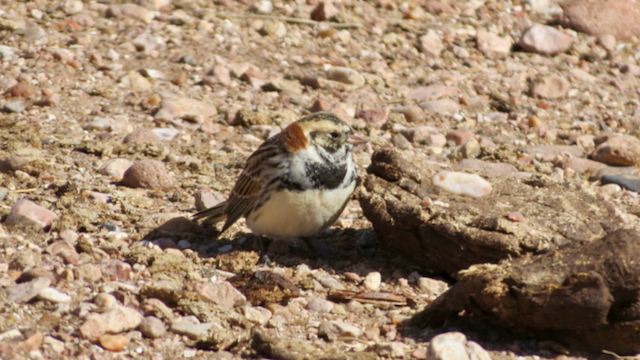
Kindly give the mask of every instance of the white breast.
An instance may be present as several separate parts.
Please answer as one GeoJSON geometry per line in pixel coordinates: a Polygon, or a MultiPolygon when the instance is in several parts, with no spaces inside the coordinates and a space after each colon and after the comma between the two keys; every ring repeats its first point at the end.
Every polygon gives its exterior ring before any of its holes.
{"type": "Polygon", "coordinates": [[[273,238],[292,238],[302,236],[309,236],[327,228],[339,217],[355,187],[355,181],[345,187],[331,190],[281,191],[275,192],[270,199],[259,209],[250,214],[247,218],[247,225],[255,234],[267,236],[273,238]]]}

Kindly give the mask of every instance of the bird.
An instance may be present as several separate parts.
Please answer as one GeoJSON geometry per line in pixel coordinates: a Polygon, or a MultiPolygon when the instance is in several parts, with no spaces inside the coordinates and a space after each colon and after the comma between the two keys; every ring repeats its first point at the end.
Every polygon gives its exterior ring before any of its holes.
{"type": "Polygon", "coordinates": [[[352,154],[353,147],[367,142],[366,138],[356,132],[342,119],[332,112],[317,112],[305,116],[287,126],[284,130],[267,140],[253,153],[249,156],[227,200],[215,206],[192,215],[193,220],[205,219],[202,225],[213,225],[225,220],[221,233],[225,231],[244,215],[247,225],[255,235],[264,236],[274,239],[287,239],[311,236],[331,226],[341,214],[356,187],[356,167],[352,154]]]}

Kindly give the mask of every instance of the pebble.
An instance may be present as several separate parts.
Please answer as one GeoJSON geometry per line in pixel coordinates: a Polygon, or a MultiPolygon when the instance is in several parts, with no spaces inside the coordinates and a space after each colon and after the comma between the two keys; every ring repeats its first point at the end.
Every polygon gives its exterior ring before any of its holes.
{"type": "Polygon", "coordinates": [[[37,278],[42,277],[46,277],[50,279],[53,287],[57,282],[57,278],[53,273],[42,268],[33,268],[33,269],[23,272],[16,280],[17,283],[21,283],[31,281],[37,278]]]}
{"type": "Polygon", "coordinates": [[[201,123],[206,119],[215,116],[218,112],[216,106],[205,103],[198,100],[187,98],[178,98],[176,99],[167,99],[162,101],[160,105],[160,110],[155,114],[154,119],[157,121],[170,121],[183,118],[189,120],[201,123]]]}
{"type": "Polygon", "coordinates": [[[596,181],[600,180],[603,176],[608,175],[622,175],[627,174],[636,175],[640,175],[640,170],[635,167],[626,167],[610,166],[606,166],[599,169],[591,176],[590,181],[596,181]]]}
{"type": "Polygon", "coordinates": [[[157,35],[148,33],[142,33],[133,39],[132,43],[135,47],[137,51],[149,53],[157,48],[165,45],[165,41],[157,35]]]}
{"type": "Polygon", "coordinates": [[[125,336],[119,335],[111,335],[107,334],[99,337],[98,341],[103,348],[110,351],[115,352],[122,351],[127,345],[129,340],[125,336]]]}
{"type": "Polygon", "coordinates": [[[174,139],[174,138],[180,134],[180,130],[173,128],[155,128],[151,130],[162,140],[166,140],[169,141],[174,139]]]}
{"type": "Polygon", "coordinates": [[[65,343],[51,336],[45,336],[43,340],[43,344],[49,346],[55,353],[60,354],[65,350],[65,343]]]}
{"type": "Polygon", "coordinates": [[[252,307],[254,306],[243,306],[243,312],[246,319],[256,324],[264,325],[271,319],[272,315],[271,311],[263,307],[258,306],[252,307]]]}
{"type": "Polygon", "coordinates": [[[588,172],[595,173],[602,168],[606,167],[607,165],[600,162],[594,161],[589,159],[573,157],[573,156],[561,160],[555,163],[555,165],[564,169],[571,169],[577,173],[582,174],[588,172]]]}
{"type": "Polygon", "coordinates": [[[312,298],[307,305],[307,309],[312,312],[321,313],[330,313],[333,309],[335,304],[332,302],[328,300],[319,298],[312,298]]]}
{"type": "Polygon", "coordinates": [[[433,184],[443,190],[448,192],[460,195],[466,195],[478,198],[491,194],[492,189],[492,185],[481,177],[475,174],[470,174],[458,172],[444,171],[440,171],[433,176],[432,179],[433,184]]]}
{"type": "Polygon", "coordinates": [[[606,33],[608,34],[602,34],[597,37],[597,43],[604,48],[607,52],[611,53],[615,50],[616,42],[617,41],[614,35],[610,34],[606,33]]]}
{"type": "Polygon", "coordinates": [[[458,94],[459,90],[455,87],[451,87],[441,84],[435,84],[425,87],[421,87],[413,90],[409,92],[408,97],[410,99],[419,102],[425,101],[436,100],[445,97],[453,96],[458,94]]]}
{"type": "Polygon", "coordinates": [[[512,211],[514,212],[510,212],[506,215],[507,219],[513,222],[526,222],[527,220],[526,218],[521,212],[517,211],[512,211]]]}
{"type": "Polygon", "coordinates": [[[621,186],[631,191],[640,192],[640,176],[628,174],[622,174],[620,175],[605,175],[601,177],[601,182],[604,184],[616,184],[621,186]]]}
{"type": "Polygon", "coordinates": [[[98,173],[109,176],[115,181],[119,181],[123,178],[124,174],[128,168],[129,168],[134,164],[130,160],[119,158],[115,158],[107,161],[98,169],[98,173]]]}
{"type": "Polygon", "coordinates": [[[420,51],[425,55],[430,58],[439,58],[441,54],[445,47],[440,37],[433,29],[429,29],[426,34],[419,37],[417,46],[420,51]]]}
{"type": "Polygon", "coordinates": [[[474,134],[472,131],[468,130],[452,130],[445,135],[447,141],[451,141],[455,142],[456,145],[461,145],[474,138],[474,134]]]}
{"type": "Polygon", "coordinates": [[[138,327],[144,317],[139,312],[132,308],[123,306],[118,306],[113,309],[101,314],[91,314],[83,324],[79,328],[81,336],[92,341],[97,339],[101,336],[108,333],[115,334],[138,327]]]}
{"type": "Polygon", "coordinates": [[[145,91],[153,88],[153,83],[151,82],[137,71],[131,71],[121,78],[120,79],[119,83],[128,88],[135,91],[145,91]]]}
{"type": "Polygon", "coordinates": [[[114,309],[118,304],[116,298],[112,295],[108,293],[102,293],[97,294],[93,301],[97,307],[97,311],[103,312],[114,309]]]}
{"type": "Polygon", "coordinates": [[[378,272],[370,272],[365,276],[363,284],[364,288],[369,291],[373,291],[378,289],[381,285],[382,280],[381,279],[381,274],[378,272]]]}
{"type": "Polygon", "coordinates": [[[30,97],[35,93],[35,89],[31,86],[25,82],[22,81],[10,89],[10,94],[14,97],[21,97],[26,98],[30,97]]]}
{"type": "Polygon", "coordinates": [[[565,78],[560,75],[556,74],[551,74],[538,81],[534,81],[531,90],[531,95],[534,97],[553,99],[559,98],[565,96],[570,89],[570,84],[565,78]]]}
{"type": "Polygon", "coordinates": [[[382,107],[384,108],[369,109],[365,109],[359,110],[356,114],[355,118],[362,118],[369,126],[374,128],[379,129],[386,123],[390,112],[390,108],[382,107]]]}
{"type": "Polygon", "coordinates": [[[0,202],[4,201],[4,200],[10,191],[5,187],[0,187],[0,202]]]}
{"type": "Polygon", "coordinates": [[[439,99],[430,101],[422,102],[418,105],[427,113],[432,113],[450,115],[456,114],[460,111],[460,107],[458,103],[453,100],[449,99],[439,99]]]}
{"type": "Polygon", "coordinates": [[[326,1],[321,1],[317,3],[316,7],[312,10],[311,15],[311,19],[317,21],[327,21],[341,12],[332,4],[334,3],[330,0],[324,0],[326,1]]]}
{"type": "Polygon", "coordinates": [[[36,297],[41,290],[48,287],[51,283],[50,279],[46,277],[39,277],[31,281],[11,286],[6,289],[6,301],[11,302],[18,303],[27,302],[36,297]]]}
{"type": "Polygon", "coordinates": [[[430,345],[427,352],[427,360],[459,360],[463,359],[486,360],[491,360],[491,357],[487,351],[474,342],[468,341],[465,335],[459,332],[448,332],[436,336],[430,341],[430,345]]]}
{"type": "Polygon", "coordinates": [[[136,20],[141,21],[148,24],[155,18],[156,12],[139,5],[128,3],[130,4],[114,4],[109,6],[106,12],[107,16],[117,18],[130,18],[136,20]]]}
{"type": "Polygon", "coordinates": [[[601,162],[608,165],[625,166],[632,166],[640,164],[640,141],[638,138],[628,135],[612,137],[606,141],[598,145],[592,155],[593,160],[601,162]]]}
{"type": "Polygon", "coordinates": [[[554,158],[566,152],[574,157],[578,157],[579,158],[584,157],[585,154],[583,149],[577,146],[569,145],[543,145],[539,146],[531,146],[517,149],[534,157],[547,157],[554,158]]]}
{"type": "Polygon", "coordinates": [[[203,189],[199,189],[194,193],[195,205],[197,210],[200,211],[207,209],[226,201],[226,197],[221,193],[208,188],[203,189]]]}
{"type": "Polygon", "coordinates": [[[329,80],[337,81],[343,83],[356,86],[357,87],[361,87],[365,85],[365,80],[363,76],[357,71],[351,68],[334,66],[327,70],[326,75],[329,80]]]}
{"type": "Polygon", "coordinates": [[[168,191],[174,186],[173,178],[168,172],[163,162],[155,160],[143,160],[135,163],[125,171],[122,181],[123,185],[134,188],[141,188],[168,191]]]}
{"type": "Polygon", "coordinates": [[[452,170],[462,172],[467,171],[476,172],[480,175],[485,176],[508,177],[517,177],[520,173],[515,166],[505,163],[490,162],[477,159],[463,159],[452,166],[452,170]]]}
{"type": "Polygon", "coordinates": [[[156,144],[161,142],[160,136],[157,135],[153,130],[146,128],[138,129],[130,133],[123,139],[123,143],[127,144],[135,142],[148,143],[152,143],[156,144]]]}
{"type": "Polygon", "coordinates": [[[50,287],[47,287],[39,291],[37,295],[39,299],[49,301],[55,303],[66,303],[71,302],[72,298],[70,296],[50,287]]]}
{"type": "Polygon", "coordinates": [[[19,170],[23,169],[25,166],[29,164],[30,160],[29,158],[18,155],[11,155],[0,159],[0,172],[6,173],[10,173],[19,170]]]}
{"type": "Polygon", "coordinates": [[[634,1],[628,0],[609,0],[605,2],[594,0],[578,0],[560,4],[563,10],[563,14],[561,24],[566,27],[595,36],[606,34],[612,34],[616,39],[624,41],[634,36],[640,36],[640,4],[634,1]]]}
{"type": "Polygon", "coordinates": [[[447,290],[449,286],[446,282],[439,280],[434,279],[427,277],[421,277],[417,279],[417,285],[420,291],[427,296],[429,300],[433,300],[439,296],[447,290]]]}
{"type": "Polygon", "coordinates": [[[24,111],[25,110],[25,106],[20,102],[11,101],[4,104],[3,109],[5,112],[14,113],[20,113],[24,111]]]}
{"type": "Polygon", "coordinates": [[[153,339],[159,338],[163,336],[166,332],[166,328],[164,322],[156,317],[152,316],[146,316],[141,322],[139,326],[140,331],[147,337],[153,339]]]}
{"type": "Polygon", "coordinates": [[[510,36],[507,35],[502,37],[493,33],[491,33],[483,29],[478,29],[476,34],[477,46],[478,50],[484,53],[508,54],[510,53],[513,42],[510,36]]]}
{"type": "Polygon", "coordinates": [[[83,264],[73,269],[75,279],[77,279],[86,281],[90,283],[96,282],[102,278],[102,273],[100,269],[96,266],[92,264],[83,264]]]}
{"type": "Polygon", "coordinates": [[[101,270],[104,277],[112,281],[124,280],[126,281],[131,280],[132,269],[130,264],[123,261],[113,259],[106,262],[101,262],[98,266],[101,270]]]}
{"type": "Polygon", "coordinates": [[[411,144],[404,135],[400,134],[396,134],[392,135],[391,141],[395,147],[404,150],[410,149],[412,146],[411,144]]]}
{"type": "Polygon", "coordinates": [[[403,107],[396,107],[391,109],[391,113],[400,113],[404,115],[407,122],[414,123],[421,122],[424,118],[424,113],[421,107],[417,106],[405,106],[403,107]]]}
{"type": "Polygon", "coordinates": [[[318,328],[318,335],[321,336],[326,337],[328,340],[333,341],[337,340],[342,337],[358,337],[362,335],[362,330],[354,325],[340,321],[328,321],[326,320],[321,322],[318,328]]]}
{"type": "Polygon", "coordinates": [[[10,225],[15,225],[22,224],[35,226],[41,228],[48,228],[58,217],[55,213],[25,198],[22,198],[15,203],[6,219],[5,224],[10,225]]]}
{"type": "Polygon", "coordinates": [[[4,45],[0,45],[0,57],[5,60],[8,60],[12,59],[15,55],[15,53],[16,49],[12,47],[4,45]]]}
{"type": "Polygon", "coordinates": [[[532,52],[548,56],[554,55],[565,52],[570,48],[573,42],[573,37],[565,32],[549,26],[539,24],[535,24],[525,31],[520,40],[520,46],[526,51],[532,52]]]}
{"type": "Polygon", "coordinates": [[[200,323],[197,317],[193,316],[185,316],[180,320],[172,324],[170,328],[171,331],[178,334],[187,336],[192,339],[197,339],[201,335],[206,332],[213,327],[213,323],[209,322],[205,323],[200,323]]]}
{"type": "Polygon", "coordinates": [[[228,282],[227,281],[219,283],[203,282],[196,283],[195,290],[200,296],[201,300],[215,304],[221,307],[230,309],[234,307],[236,304],[245,302],[247,300],[245,296],[228,282]]]}
{"type": "Polygon", "coordinates": [[[40,255],[32,250],[21,250],[13,255],[9,263],[9,269],[14,270],[22,271],[24,272],[28,271],[35,266],[40,262],[40,255]]]}
{"type": "Polygon", "coordinates": [[[34,104],[43,107],[53,107],[58,106],[61,100],[61,95],[58,93],[54,93],[49,95],[44,96],[34,104]]]}
{"type": "Polygon", "coordinates": [[[259,14],[268,14],[272,12],[273,10],[273,4],[271,1],[267,0],[260,0],[256,2],[255,2],[252,7],[255,12],[259,14]]]}
{"type": "Polygon", "coordinates": [[[313,273],[313,277],[324,286],[330,289],[339,290],[346,290],[345,286],[339,281],[327,273],[318,271],[318,272],[313,273]]]}

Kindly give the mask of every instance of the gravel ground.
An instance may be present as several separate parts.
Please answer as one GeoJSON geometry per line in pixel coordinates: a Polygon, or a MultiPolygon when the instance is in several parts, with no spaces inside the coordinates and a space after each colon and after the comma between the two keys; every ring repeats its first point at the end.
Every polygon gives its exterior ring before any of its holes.
{"type": "Polygon", "coordinates": [[[438,329],[403,328],[403,321],[422,309],[454,281],[391,264],[380,250],[376,237],[357,201],[352,199],[334,227],[306,241],[266,241],[272,263],[258,263],[258,242],[241,220],[222,236],[187,220],[189,214],[224,200],[249,154],[282,127],[311,111],[334,111],[371,140],[353,154],[363,175],[375,149],[396,148],[416,159],[452,165],[473,158],[512,165],[521,173],[543,174],[574,185],[616,207],[618,220],[637,230],[640,151],[638,101],[640,6],[627,0],[579,0],[561,6],[551,0],[511,1],[303,1],[157,0],[119,1],[20,1],[0,0],[0,89],[5,94],[0,103],[0,358],[13,359],[209,358],[346,359],[404,358],[427,359],[609,359],[612,355],[578,352],[556,342],[518,335],[481,324],[452,323],[438,329]]]}

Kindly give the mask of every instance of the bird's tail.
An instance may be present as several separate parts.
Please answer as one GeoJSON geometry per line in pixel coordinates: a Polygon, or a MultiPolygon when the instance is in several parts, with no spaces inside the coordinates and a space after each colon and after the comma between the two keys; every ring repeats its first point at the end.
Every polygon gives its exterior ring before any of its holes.
{"type": "Polygon", "coordinates": [[[223,202],[215,206],[197,213],[192,216],[192,220],[196,220],[205,218],[203,225],[209,226],[213,226],[218,222],[226,220],[227,216],[224,212],[227,203],[223,202]]]}

